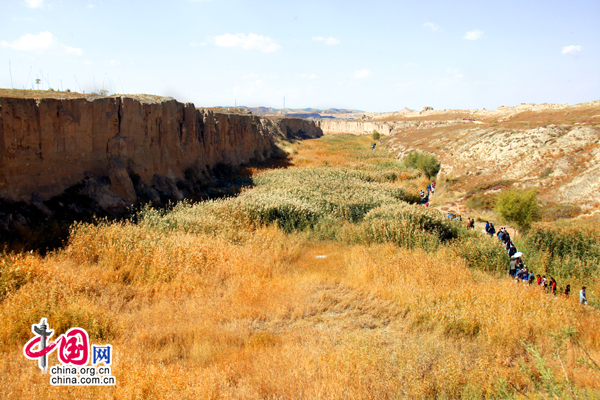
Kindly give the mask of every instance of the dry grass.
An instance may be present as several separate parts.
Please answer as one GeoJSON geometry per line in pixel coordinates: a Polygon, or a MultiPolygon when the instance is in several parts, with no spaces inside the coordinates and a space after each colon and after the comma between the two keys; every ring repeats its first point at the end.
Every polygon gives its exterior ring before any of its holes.
{"type": "MultiPolygon", "coordinates": [[[[570,398],[592,398],[600,396],[600,370],[579,360],[600,362],[600,316],[594,306],[581,307],[574,299],[556,298],[540,290],[470,268],[451,246],[442,246],[436,251],[402,249],[392,244],[355,245],[348,241],[318,241],[303,233],[287,233],[274,226],[257,226],[227,213],[226,201],[197,207],[180,207],[171,216],[149,215],[139,223],[76,225],[68,247],[43,258],[33,254],[1,256],[3,289],[0,312],[3,328],[0,332],[0,398],[17,399],[30,397],[116,399],[161,398],[263,399],[290,398],[327,399],[372,398],[570,398]],[[45,316],[58,334],[75,325],[87,329],[93,344],[111,343],[114,349],[113,372],[117,379],[116,387],[52,387],[36,365],[22,355],[22,346],[31,336],[31,324],[39,322],[45,316]],[[213,207],[223,214],[208,213],[213,207]]],[[[338,166],[359,165],[368,172],[381,167],[359,149],[338,149],[351,155],[330,154],[319,147],[333,144],[308,141],[299,146],[291,164],[322,166],[324,160],[338,166]]],[[[591,299],[600,287],[591,285],[591,299]]],[[[56,362],[56,355],[50,356],[50,366],[56,362]]]]}
{"type": "Polygon", "coordinates": [[[33,395],[54,398],[164,398],[355,398],[378,397],[427,398],[479,398],[497,393],[501,385],[536,394],[535,382],[543,383],[536,363],[524,346],[536,346],[553,372],[558,388],[567,394],[567,386],[597,388],[600,372],[576,362],[585,349],[596,361],[600,356],[600,321],[596,311],[568,300],[550,296],[537,289],[473,272],[446,251],[433,254],[399,249],[391,244],[371,247],[302,241],[273,228],[261,228],[241,246],[208,235],[184,235],[157,236],[152,246],[133,245],[125,238],[137,235],[133,226],[108,226],[79,234],[65,251],[42,259],[32,255],[13,261],[24,264],[37,277],[2,301],[2,398],[21,398],[33,395]],[[113,370],[118,382],[115,388],[52,388],[36,366],[22,356],[21,345],[31,336],[29,327],[45,315],[57,331],[81,325],[91,333],[93,343],[111,342],[115,350],[113,370]],[[549,335],[567,327],[577,329],[579,347],[569,340],[557,346],[549,335]],[[112,248],[91,250],[99,236],[113,241],[112,248]],[[559,361],[554,355],[558,347],[570,381],[567,385],[559,361]],[[136,271],[140,274],[133,277],[126,271],[136,271]]]}
{"type": "Polygon", "coordinates": [[[53,91],[47,90],[35,90],[9,89],[0,89],[0,97],[30,98],[44,98],[63,99],[82,98],[86,96],[82,94],[75,92],[58,91],[54,90],[53,91]]]}

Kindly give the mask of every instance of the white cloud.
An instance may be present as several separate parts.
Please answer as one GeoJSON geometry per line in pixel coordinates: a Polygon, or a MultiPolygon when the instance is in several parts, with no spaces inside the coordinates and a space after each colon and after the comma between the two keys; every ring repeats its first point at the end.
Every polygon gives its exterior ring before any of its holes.
{"type": "Polygon", "coordinates": [[[45,7],[44,2],[44,0],[25,0],[27,7],[32,8],[43,8],[45,7]]]}
{"type": "Polygon", "coordinates": [[[422,26],[430,29],[434,32],[436,32],[440,30],[440,27],[437,25],[431,22],[427,22],[422,26]]]}
{"type": "Polygon", "coordinates": [[[327,45],[336,45],[341,43],[341,41],[332,37],[325,38],[323,37],[313,37],[312,39],[316,41],[320,41],[325,43],[327,45]]]}
{"type": "Polygon", "coordinates": [[[562,54],[576,54],[582,51],[582,46],[578,45],[571,45],[569,46],[564,46],[562,50],[562,54]]]}
{"type": "Polygon", "coordinates": [[[81,49],[68,46],[59,43],[57,38],[49,31],[41,32],[37,35],[27,34],[16,40],[11,43],[4,41],[0,42],[0,46],[12,48],[16,50],[34,52],[39,54],[43,53],[56,54],[68,54],[81,55],[84,53],[81,49]]]}
{"type": "Polygon", "coordinates": [[[249,35],[241,34],[227,34],[215,37],[215,42],[216,46],[235,48],[239,47],[245,50],[258,50],[265,53],[268,53],[276,51],[281,48],[273,39],[263,36],[250,33],[249,35]]]}
{"type": "Polygon", "coordinates": [[[355,71],[354,76],[355,79],[361,79],[369,77],[371,75],[371,71],[369,69],[365,68],[362,69],[357,71],[355,71]]]}
{"type": "Polygon", "coordinates": [[[474,30],[472,31],[468,31],[463,38],[467,40],[477,40],[481,38],[483,36],[484,32],[480,30],[474,30]]]}

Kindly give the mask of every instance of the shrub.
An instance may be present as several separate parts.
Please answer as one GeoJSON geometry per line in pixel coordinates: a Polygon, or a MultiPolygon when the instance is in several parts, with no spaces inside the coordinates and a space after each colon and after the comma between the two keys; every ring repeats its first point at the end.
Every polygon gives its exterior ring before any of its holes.
{"type": "Polygon", "coordinates": [[[440,163],[433,154],[423,152],[419,151],[411,151],[403,160],[403,162],[406,167],[418,169],[424,172],[430,179],[438,174],[442,165],[440,163]]]}
{"type": "Polygon", "coordinates": [[[529,229],[532,223],[539,219],[539,210],[536,191],[532,189],[524,191],[511,189],[500,193],[497,196],[495,209],[501,217],[509,223],[514,223],[519,229],[524,230],[529,229]]]}
{"type": "Polygon", "coordinates": [[[379,140],[381,136],[379,132],[377,130],[373,130],[372,135],[373,139],[375,140],[379,140]]]}

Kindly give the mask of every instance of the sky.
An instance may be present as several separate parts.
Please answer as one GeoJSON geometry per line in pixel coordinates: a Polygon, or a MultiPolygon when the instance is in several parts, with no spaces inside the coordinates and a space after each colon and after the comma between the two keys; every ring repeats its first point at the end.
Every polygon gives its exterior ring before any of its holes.
{"type": "Polygon", "coordinates": [[[301,1],[233,0],[0,0],[0,88],[67,90],[90,93],[105,90],[110,94],[151,94],[167,96],[202,107],[245,105],[287,108],[341,108],[383,112],[428,106],[438,109],[492,109],[524,103],[577,103],[600,100],[600,0],[408,1],[305,0],[301,1]]]}

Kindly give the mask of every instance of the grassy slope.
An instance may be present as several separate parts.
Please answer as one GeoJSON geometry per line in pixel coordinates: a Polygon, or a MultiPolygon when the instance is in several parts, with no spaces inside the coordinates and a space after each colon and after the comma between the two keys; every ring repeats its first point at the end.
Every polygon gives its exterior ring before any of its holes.
{"type": "MultiPolygon", "coordinates": [[[[257,186],[237,198],[192,206],[183,205],[165,215],[147,209],[140,222],[75,226],[69,247],[43,258],[31,254],[2,256],[2,286],[7,292],[0,303],[0,350],[0,398],[44,397],[49,398],[406,398],[559,397],[600,395],[600,371],[596,365],[600,360],[600,316],[594,307],[580,307],[574,299],[556,298],[534,287],[521,286],[485,269],[496,271],[505,267],[494,242],[449,226],[461,239],[460,243],[441,242],[436,229],[448,223],[414,209],[393,216],[375,205],[377,196],[403,189],[407,193],[415,192],[426,182],[413,171],[402,170],[385,152],[369,151],[369,139],[341,135],[297,143],[289,171],[262,172],[260,167],[249,167],[243,172],[254,176],[257,186]],[[34,362],[23,358],[22,346],[31,336],[31,325],[45,315],[57,335],[74,325],[87,329],[94,344],[112,343],[115,356],[112,370],[117,379],[116,388],[53,388],[34,362]],[[360,172],[374,196],[363,200],[365,214],[351,223],[343,212],[327,217],[320,207],[346,208],[350,194],[324,200],[304,187],[293,188],[317,170],[321,181],[338,175],[341,167],[347,177],[360,172]],[[281,220],[281,207],[262,207],[262,193],[277,189],[282,203],[303,198],[303,207],[316,207],[312,225],[289,229],[289,234],[277,227],[281,220]],[[380,227],[391,226],[408,236],[427,237],[427,241],[395,242],[380,227]],[[410,231],[401,216],[422,218],[422,229],[410,231]],[[269,226],[260,226],[258,215],[280,216],[269,226]]],[[[590,298],[600,289],[597,280],[589,280],[590,298]]]]}

